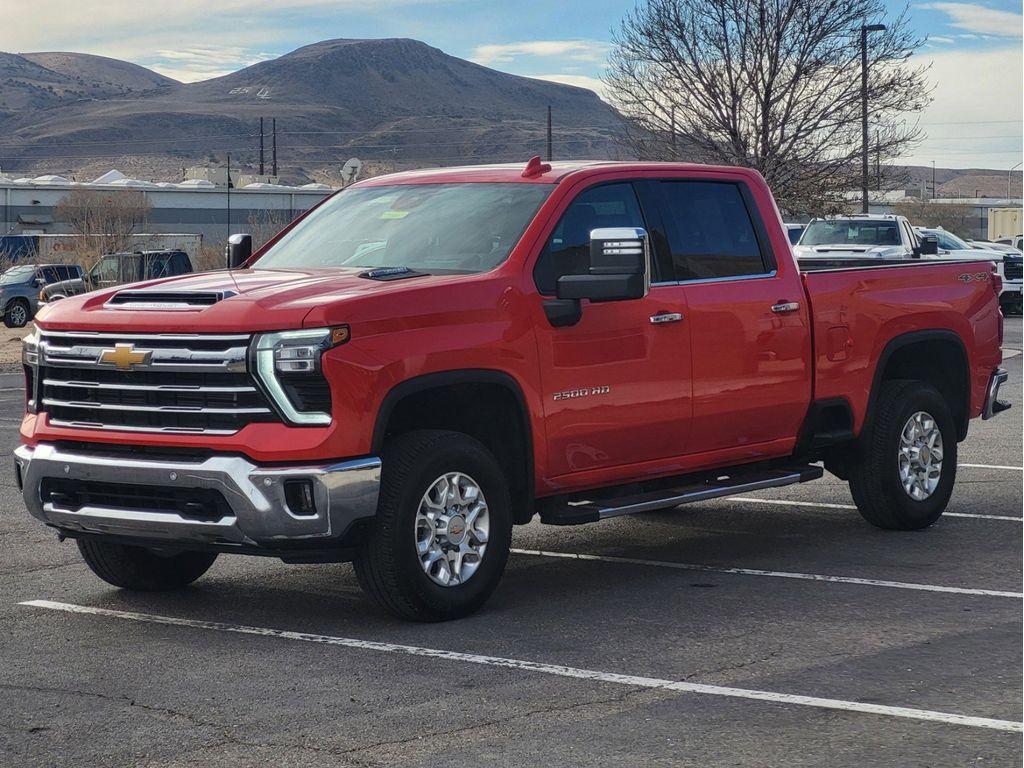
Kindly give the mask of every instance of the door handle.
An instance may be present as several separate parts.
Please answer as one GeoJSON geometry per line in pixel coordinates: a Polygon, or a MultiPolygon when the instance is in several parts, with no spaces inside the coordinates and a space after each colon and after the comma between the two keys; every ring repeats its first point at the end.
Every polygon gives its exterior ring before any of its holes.
{"type": "Polygon", "coordinates": [[[650,316],[650,322],[653,324],[662,324],[678,322],[683,319],[683,314],[676,312],[661,312],[650,316]]]}
{"type": "Polygon", "coordinates": [[[779,314],[783,314],[797,311],[801,308],[799,302],[781,302],[774,304],[771,308],[772,312],[779,314]]]}

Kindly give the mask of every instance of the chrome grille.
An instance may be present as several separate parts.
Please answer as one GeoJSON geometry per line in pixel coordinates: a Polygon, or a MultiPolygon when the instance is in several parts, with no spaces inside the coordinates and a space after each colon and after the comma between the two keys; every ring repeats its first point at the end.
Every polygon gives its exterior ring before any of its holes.
{"type": "Polygon", "coordinates": [[[232,434],[251,422],[278,421],[247,369],[248,335],[137,334],[133,335],[74,332],[44,332],[40,334],[37,402],[52,424],[67,427],[137,432],[232,434]]]}

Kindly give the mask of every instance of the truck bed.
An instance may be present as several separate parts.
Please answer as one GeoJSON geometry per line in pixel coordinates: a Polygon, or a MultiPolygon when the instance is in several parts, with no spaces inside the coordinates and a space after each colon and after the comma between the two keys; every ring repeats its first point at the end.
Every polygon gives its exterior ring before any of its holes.
{"type": "Polygon", "coordinates": [[[990,374],[1001,360],[1002,317],[993,295],[992,272],[977,262],[922,260],[879,265],[875,259],[868,267],[852,266],[845,264],[808,269],[801,262],[802,278],[811,307],[814,363],[814,400],[847,400],[854,415],[854,432],[859,432],[865,418],[875,370],[884,364],[888,342],[904,334],[944,336],[963,347],[970,372],[971,416],[980,415],[990,374]]]}

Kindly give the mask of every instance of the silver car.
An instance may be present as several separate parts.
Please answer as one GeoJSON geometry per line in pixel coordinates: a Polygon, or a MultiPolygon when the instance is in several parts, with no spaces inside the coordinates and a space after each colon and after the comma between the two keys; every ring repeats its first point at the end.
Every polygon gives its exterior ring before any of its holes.
{"type": "Polygon", "coordinates": [[[19,328],[25,326],[38,310],[38,300],[40,291],[44,286],[57,282],[82,277],[83,269],[77,265],[49,264],[17,264],[6,270],[0,277],[0,304],[3,308],[4,324],[10,328],[19,328]]]}

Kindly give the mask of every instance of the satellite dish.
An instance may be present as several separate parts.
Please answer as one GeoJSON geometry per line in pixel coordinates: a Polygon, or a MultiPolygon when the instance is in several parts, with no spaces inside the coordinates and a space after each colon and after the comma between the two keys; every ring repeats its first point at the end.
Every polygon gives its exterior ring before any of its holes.
{"type": "Polygon", "coordinates": [[[362,161],[357,158],[350,158],[343,166],[341,172],[342,181],[344,186],[348,186],[356,181],[362,169],[363,165],[362,161]]]}

